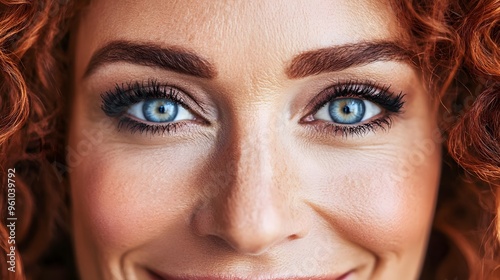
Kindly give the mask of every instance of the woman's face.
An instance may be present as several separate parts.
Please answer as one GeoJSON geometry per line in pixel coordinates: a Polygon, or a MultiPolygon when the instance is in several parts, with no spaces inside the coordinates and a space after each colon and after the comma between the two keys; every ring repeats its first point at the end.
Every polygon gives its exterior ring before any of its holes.
{"type": "Polygon", "coordinates": [[[412,55],[396,15],[385,1],[350,0],[280,1],[115,1],[95,0],[80,16],[79,27],[75,30],[74,87],[67,162],[71,182],[74,239],[79,270],[83,279],[314,279],[411,279],[417,278],[424,255],[438,187],[441,151],[435,137],[437,112],[418,70],[410,60],[412,55]]]}

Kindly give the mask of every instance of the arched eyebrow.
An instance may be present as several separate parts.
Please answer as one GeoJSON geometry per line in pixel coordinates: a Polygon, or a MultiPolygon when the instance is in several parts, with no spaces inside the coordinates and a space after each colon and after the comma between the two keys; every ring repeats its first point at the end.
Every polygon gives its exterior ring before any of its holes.
{"type": "Polygon", "coordinates": [[[288,64],[285,70],[285,74],[291,79],[297,79],[326,72],[331,72],[340,71],[351,67],[365,65],[377,61],[385,61],[394,60],[399,61],[404,60],[411,61],[416,57],[416,53],[409,48],[398,44],[394,42],[360,42],[362,43],[351,44],[331,47],[308,51],[295,56],[288,64]]]}
{"type": "Polygon", "coordinates": [[[198,77],[211,79],[216,76],[216,72],[213,66],[205,59],[187,50],[177,47],[168,47],[164,48],[154,44],[133,42],[129,41],[112,41],[101,48],[93,54],[87,67],[84,73],[84,77],[88,77],[100,67],[108,63],[121,62],[127,62],[140,65],[152,67],[158,67],[167,70],[198,77]]]}

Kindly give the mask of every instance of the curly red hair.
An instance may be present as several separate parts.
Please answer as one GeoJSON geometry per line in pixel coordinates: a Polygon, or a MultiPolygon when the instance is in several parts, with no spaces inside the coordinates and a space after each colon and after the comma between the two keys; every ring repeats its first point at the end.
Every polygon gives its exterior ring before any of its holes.
{"type": "MultiPolygon", "coordinates": [[[[7,183],[7,168],[15,168],[16,212],[16,272],[11,274],[6,267],[7,262],[6,255],[11,245],[7,243],[8,233],[4,223],[7,216],[7,195],[0,196],[0,214],[2,221],[0,228],[0,243],[1,279],[22,279],[36,274],[36,265],[53,238],[57,223],[63,226],[65,218],[65,187],[58,179],[58,175],[50,163],[56,158],[63,158],[61,124],[57,119],[62,114],[63,102],[62,89],[64,60],[61,43],[66,30],[62,29],[63,23],[69,20],[75,8],[69,1],[2,1],[0,3],[0,104],[1,108],[0,127],[0,180],[7,183]]],[[[7,184],[0,184],[1,194],[7,194],[7,184]]]]}
{"type": "MultiPolygon", "coordinates": [[[[400,16],[401,25],[406,26],[418,54],[416,61],[427,79],[431,92],[436,92],[443,105],[441,133],[451,159],[444,167],[443,179],[435,220],[435,228],[446,236],[452,245],[444,256],[438,257],[431,238],[427,260],[436,260],[437,264],[425,267],[421,277],[438,279],[453,278],[467,274],[470,279],[499,279],[500,251],[496,229],[497,205],[494,198],[500,182],[500,0],[406,0],[393,2],[393,8],[400,16]],[[465,271],[456,261],[462,261],[467,265],[465,271]]],[[[0,247],[1,279],[17,279],[47,277],[50,254],[55,237],[67,231],[69,207],[66,186],[55,162],[64,162],[64,136],[66,124],[62,120],[64,104],[67,100],[63,93],[68,77],[68,32],[74,23],[78,12],[85,3],[81,1],[59,0],[32,1],[22,0],[0,0],[0,105],[1,109],[0,128],[0,181],[7,182],[7,168],[16,168],[16,205],[18,221],[16,231],[16,250],[17,260],[16,273],[10,273],[5,267],[10,246],[7,242],[8,233],[5,223],[7,215],[6,196],[0,196],[0,247]]],[[[7,185],[2,183],[0,187],[1,194],[7,194],[7,185]]]]}

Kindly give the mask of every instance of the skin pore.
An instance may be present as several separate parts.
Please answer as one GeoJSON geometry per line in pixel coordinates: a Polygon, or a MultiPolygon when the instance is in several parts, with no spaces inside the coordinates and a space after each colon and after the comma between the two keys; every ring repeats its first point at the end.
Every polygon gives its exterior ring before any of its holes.
{"type": "Polygon", "coordinates": [[[440,144],[432,138],[437,126],[437,108],[405,46],[404,33],[388,3],[377,1],[288,1],[117,1],[95,0],[81,15],[74,39],[74,70],[68,155],[72,201],[73,229],[78,268],[82,279],[225,279],[281,279],[294,277],[332,279],[417,279],[425,252],[437,193],[441,160],[440,144]],[[334,123],[330,111],[348,113],[357,108],[366,110],[363,119],[355,124],[334,123]],[[154,118],[174,111],[171,122],[154,122],[154,118]]]}

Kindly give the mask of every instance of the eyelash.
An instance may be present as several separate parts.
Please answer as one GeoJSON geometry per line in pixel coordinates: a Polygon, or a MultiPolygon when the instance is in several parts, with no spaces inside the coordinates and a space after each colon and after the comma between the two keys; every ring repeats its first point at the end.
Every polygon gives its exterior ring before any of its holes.
{"type": "MultiPolygon", "coordinates": [[[[340,133],[343,138],[352,135],[362,136],[377,129],[389,129],[392,124],[392,116],[402,113],[404,94],[400,93],[396,95],[390,92],[390,86],[382,86],[369,82],[362,82],[352,81],[350,82],[338,83],[327,88],[315,97],[308,105],[310,113],[299,122],[306,124],[313,124],[316,131],[330,135],[336,135],[340,133]],[[355,98],[368,100],[382,107],[385,111],[383,116],[363,124],[357,125],[341,125],[321,120],[311,119],[317,111],[328,103],[339,98],[355,98]]],[[[173,133],[188,123],[182,121],[153,125],[138,121],[125,115],[126,110],[134,104],[149,99],[170,99],[192,112],[191,108],[186,103],[180,90],[170,86],[160,84],[155,80],[149,80],[145,83],[138,82],[116,85],[114,90],[101,94],[102,103],[101,108],[108,117],[119,118],[118,129],[124,128],[133,133],[137,132],[154,134],[173,133]]]]}
{"type": "Polygon", "coordinates": [[[139,83],[139,82],[117,85],[113,91],[109,91],[101,95],[102,103],[101,108],[106,115],[110,117],[119,117],[118,130],[124,128],[128,130],[133,134],[136,132],[143,133],[151,133],[151,135],[167,133],[168,134],[173,133],[187,123],[183,122],[177,122],[165,123],[161,125],[151,125],[131,118],[124,115],[124,112],[132,105],[148,99],[168,99],[173,101],[184,107],[188,110],[192,112],[191,108],[186,103],[185,99],[183,99],[181,91],[174,87],[163,85],[154,80],[149,80],[145,83],[139,83]]]}
{"type": "Polygon", "coordinates": [[[396,95],[390,91],[390,86],[382,86],[372,82],[366,82],[350,81],[348,82],[340,82],[325,89],[310,102],[308,106],[312,108],[306,116],[301,119],[301,123],[316,123],[315,130],[321,133],[324,133],[330,136],[340,134],[343,138],[352,135],[362,136],[378,129],[386,130],[391,127],[393,120],[393,116],[403,113],[404,97],[405,96],[402,92],[396,95]],[[383,116],[359,125],[341,125],[311,118],[317,111],[328,103],[339,98],[353,98],[364,99],[373,102],[377,105],[382,107],[385,112],[382,112],[383,116]]]}

